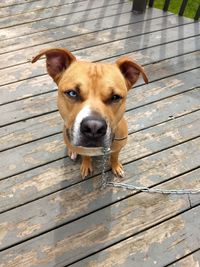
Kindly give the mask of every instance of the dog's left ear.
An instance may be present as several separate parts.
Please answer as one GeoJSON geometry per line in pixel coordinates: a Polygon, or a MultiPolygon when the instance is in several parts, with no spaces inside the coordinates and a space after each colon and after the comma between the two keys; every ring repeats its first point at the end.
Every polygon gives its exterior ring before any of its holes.
{"type": "Polygon", "coordinates": [[[69,51],[67,49],[63,48],[49,48],[51,49],[47,49],[41,50],[39,54],[34,57],[33,56],[32,63],[33,63],[37,61],[38,59],[44,55],[46,56],[46,66],[48,73],[53,79],[56,83],[58,83],[62,73],[63,73],[63,71],[67,69],[72,62],[76,60],[75,56],[69,51]]]}
{"type": "Polygon", "coordinates": [[[128,90],[135,84],[139,77],[140,73],[141,73],[145,83],[148,83],[148,79],[143,67],[138,64],[130,58],[125,56],[117,60],[116,63],[119,68],[125,79],[128,90]]]}

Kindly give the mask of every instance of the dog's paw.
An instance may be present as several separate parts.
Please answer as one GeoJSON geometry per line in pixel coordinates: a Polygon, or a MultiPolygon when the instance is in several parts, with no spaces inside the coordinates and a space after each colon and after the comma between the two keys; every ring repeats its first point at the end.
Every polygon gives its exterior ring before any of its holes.
{"type": "Polygon", "coordinates": [[[112,171],[115,176],[123,178],[124,176],[124,172],[122,164],[119,162],[115,162],[117,163],[112,164],[111,169],[112,167],[112,171]]]}
{"type": "Polygon", "coordinates": [[[82,162],[81,165],[80,170],[82,178],[83,179],[87,176],[92,173],[93,169],[92,170],[92,165],[91,158],[89,157],[84,157],[82,162]]]}
{"type": "Polygon", "coordinates": [[[73,150],[68,149],[68,155],[71,160],[75,161],[77,157],[77,153],[72,151],[73,150]]]}

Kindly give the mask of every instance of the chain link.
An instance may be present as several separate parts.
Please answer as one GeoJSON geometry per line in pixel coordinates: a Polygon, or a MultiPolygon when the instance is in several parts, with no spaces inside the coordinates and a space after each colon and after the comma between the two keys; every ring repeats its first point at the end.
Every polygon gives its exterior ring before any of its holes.
{"type": "Polygon", "coordinates": [[[152,188],[140,186],[136,186],[129,184],[124,183],[120,183],[108,182],[107,185],[110,186],[118,188],[122,188],[130,190],[140,191],[150,193],[170,194],[196,194],[200,193],[200,189],[170,189],[152,188]]]}
{"type": "Polygon", "coordinates": [[[103,189],[107,186],[111,186],[117,188],[121,188],[129,190],[140,191],[150,193],[170,194],[199,194],[200,192],[200,188],[196,189],[168,189],[156,188],[152,188],[141,186],[137,186],[129,184],[124,183],[108,182],[108,181],[106,173],[106,164],[108,157],[110,153],[110,148],[105,147],[103,148],[102,165],[102,170],[101,177],[102,181],[101,185],[101,189],[103,189]]]}
{"type": "Polygon", "coordinates": [[[107,184],[107,180],[106,167],[107,160],[109,156],[110,152],[110,148],[106,147],[103,148],[102,164],[102,172],[101,177],[102,181],[101,185],[101,189],[104,189],[105,188],[107,184]]]}

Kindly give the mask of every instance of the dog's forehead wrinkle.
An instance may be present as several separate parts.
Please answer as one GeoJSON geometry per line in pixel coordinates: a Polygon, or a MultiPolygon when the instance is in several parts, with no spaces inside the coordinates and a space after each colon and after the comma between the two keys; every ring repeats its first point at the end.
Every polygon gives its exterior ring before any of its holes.
{"type": "Polygon", "coordinates": [[[66,70],[65,81],[72,80],[76,83],[78,83],[82,84],[82,81],[84,81],[84,86],[87,82],[89,84],[88,85],[92,83],[93,86],[98,83],[104,84],[108,86],[110,84],[114,86],[118,83],[122,82],[123,78],[118,68],[115,64],[105,63],[99,63],[83,61],[78,61],[76,62],[75,62],[66,70]]]}
{"type": "Polygon", "coordinates": [[[104,69],[102,65],[103,64],[94,63],[90,63],[92,64],[89,64],[88,72],[88,76],[92,79],[93,79],[93,83],[94,82],[98,79],[101,79],[104,74],[104,69]]]}

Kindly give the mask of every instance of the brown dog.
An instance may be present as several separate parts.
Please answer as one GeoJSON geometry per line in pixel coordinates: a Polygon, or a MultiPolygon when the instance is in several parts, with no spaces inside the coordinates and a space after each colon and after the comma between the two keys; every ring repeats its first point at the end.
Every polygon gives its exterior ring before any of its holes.
{"type": "Polygon", "coordinates": [[[110,163],[113,173],[118,176],[123,176],[123,168],[118,159],[119,153],[122,148],[126,143],[128,133],[127,124],[123,116],[125,111],[125,104],[128,91],[138,79],[141,72],[145,83],[149,83],[147,77],[142,67],[128,57],[123,57],[117,60],[114,64],[94,63],[76,60],[75,56],[71,52],[66,49],[56,48],[50,49],[42,50],[37,56],[33,58],[32,63],[36,62],[41,56],[46,55],[46,66],[49,74],[58,86],[58,95],[57,102],[59,111],[64,121],[64,139],[68,149],[68,153],[71,159],[75,160],[78,153],[82,155],[81,173],[82,177],[87,176],[92,170],[91,159],[90,155],[96,155],[97,150],[94,148],[111,147],[110,163]]]}

